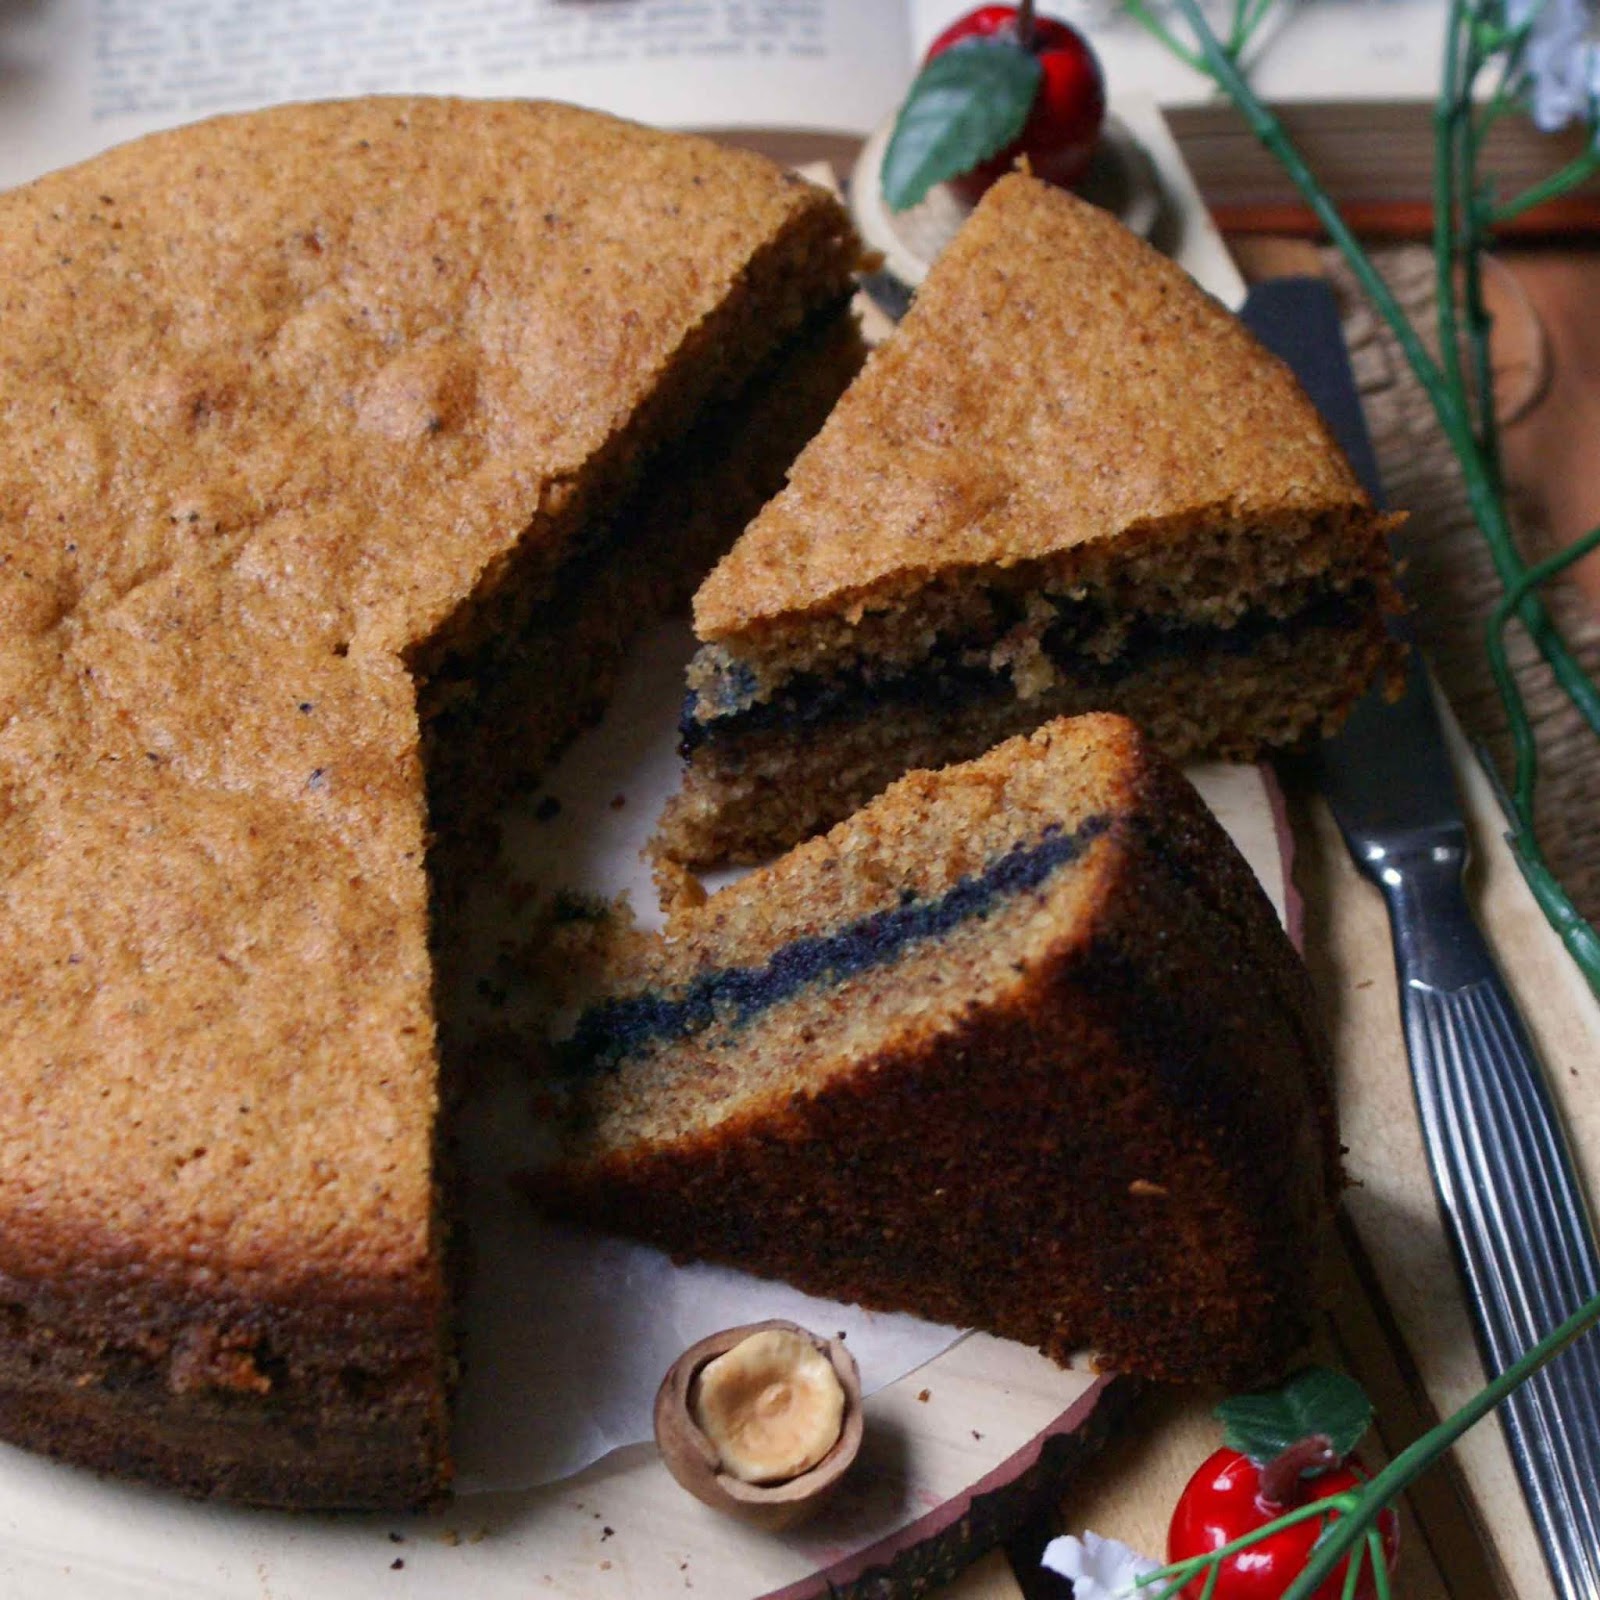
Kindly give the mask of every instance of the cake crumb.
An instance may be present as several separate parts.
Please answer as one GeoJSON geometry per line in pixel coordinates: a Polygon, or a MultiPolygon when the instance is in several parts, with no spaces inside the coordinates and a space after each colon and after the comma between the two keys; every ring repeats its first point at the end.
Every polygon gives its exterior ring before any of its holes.
{"type": "Polygon", "coordinates": [[[474,985],[477,996],[494,1009],[504,1009],[510,1000],[508,991],[488,977],[479,977],[474,985]]]}
{"type": "Polygon", "coordinates": [[[931,1389],[924,1388],[917,1395],[917,1400],[922,1403],[928,1403],[931,1399],[931,1389]]]}
{"type": "Polygon", "coordinates": [[[396,1557],[390,1564],[390,1570],[400,1570],[404,1568],[405,1564],[404,1558],[396,1557]]]}
{"type": "Polygon", "coordinates": [[[693,872],[679,863],[656,853],[652,847],[649,857],[661,907],[670,917],[680,911],[692,910],[704,904],[708,897],[704,884],[693,872]]]}
{"type": "Polygon", "coordinates": [[[648,936],[637,924],[625,895],[609,902],[593,895],[563,891],[557,894],[543,915],[534,918],[516,963],[519,975],[539,986],[555,1005],[586,1005],[599,985],[620,980],[641,963],[649,947],[648,936]]]}
{"type": "Polygon", "coordinates": [[[1165,1197],[1170,1193],[1166,1186],[1152,1181],[1140,1178],[1132,1181],[1129,1186],[1129,1194],[1136,1197],[1165,1197]]]}

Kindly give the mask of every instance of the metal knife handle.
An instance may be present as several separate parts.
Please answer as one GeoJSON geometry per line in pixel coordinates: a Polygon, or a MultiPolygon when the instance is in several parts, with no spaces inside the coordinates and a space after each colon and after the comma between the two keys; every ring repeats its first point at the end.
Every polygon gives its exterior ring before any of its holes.
{"type": "MultiPolygon", "coordinates": [[[[1437,1195],[1464,1274],[1481,1350],[1491,1372],[1499,1373],[1600,1289],[1600,1264],[1586,1205],[1537,1057],[1464,895],[1465,836],[1437,837],[1418,853],[1367,862],[1389,903],[1403,1018],[1421,1124],[1437,1195]]],[[[1501,1411],[1508,1443],[1561,1600],[1600,1600],[1600,1342],[1590,1333],[1513,1394],[1501,1411]]]]}

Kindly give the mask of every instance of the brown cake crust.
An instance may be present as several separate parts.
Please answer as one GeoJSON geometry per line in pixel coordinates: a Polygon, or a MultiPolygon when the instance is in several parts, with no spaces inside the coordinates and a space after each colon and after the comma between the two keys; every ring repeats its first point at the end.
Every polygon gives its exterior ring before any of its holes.
{"type": "Polygon", "coordinates": [[[846,292],[855,245],[834,201],[755,157],[560,106],[393,99],[287,107],[157,135],[0,197],[0,405],[9,445],[0,462],[0,1318],[0,1431],[74,1460],[239,1498],[300,1505],[403,1505],[432,1498],[447,1480],[445,1290],[435,1188],[436,1070],[416,672],[471,649],[506,585],[540,585],[705,405],[732,395],[782,341],[846,292]]]}
{"type": "Polygon", "coordinates": [[[1317,412],[1288,368],[1183,271],[1101,209],[1019,173],[996,184],[942,257],[895,334],[884,343],[796,465],[788,483],[695,596],[696,634],[739,652],[773,651],[790,630],[814,631],[820,616],[849,620],[922,586],[934,573],[1036,562],[1093,562],[1095,546],[1114,538],[1159,562],[1163,545],[1200,522],[1267,527],[1323,517],[1339,519],[1335,548],[1353,549],[1381,582],[1388,570],[1384,528],[1317,412]]]}
{"type": "MultiPolygon", "coordinates": [[[[724,1261],[819,1294],[993,1331],[1062,1357],[1090,1344],[1115,1368],[1166,1378],[1248,1382],[1283,1366],[1307,1333],[1318,1231],[1339,1172],[1326,1051],[1307,978],[1253,875],[1192,789],[1123,718],[1099,716],[1051,724],[964,767],[908,776],[857,817],[673,921],[671,942],[629,971],[623,993],[684,981],[690,966],[761,959],[763,907],[784,923],[811,893],[826,906],[847,882],[891,902],[901,879],[878,841],[900,838],[908,859],[937,860],[971,832],[947,833],[936,809],[941,784],[1002,786],[1010,766],[1071,755],[1116,764],[1108,828],[1076,867],[1088,887],[998,995],[950,1016],[938,1008],[941,988],[961,985],[959,954],[929,972],[927,1025],[898,1012],[881,1045],[835,1056],[821,1034],[800,1082],[776,1080],[718,1113],[719,1075],[745,1076],[762,1043],[755,1023],[740,1056],[715,1050],[659,1119],[628,1108],[649,1099],[647,1067],[578,1088],[579,1116],[566,1159],[528,1181],[547,1207],[643,1238],[681,1256],[724,1261]]],[[[839,993],[833,1014],[862,1018],[860,1038],[871,1037],[870,1006],[839,993]]]]}
{"type": "MultiPolygon", "coordinates": [[[[218,1278],[209,1294],[173,1277],[144,1273],[131,1261],[128,1268],[0,1278],[4,1339],[0,1343],[0,1427],[9,1441],[121,1475],[156,1480],[195,1495],[287,1506],[307,1503],[308,1452],[315,1450],[315,1504],[329,1509],[411,1505],[435,1496],[449,1462],[445,1386],[440,1382],[439,1334],[449,1310],[442,1293],[419,1295],[404,1281],[387,1286],[341,1274],[303,1282],[297,1303],[270,1303],[218,1278]]],[[[84,1254],[81,1233],[62,1244],[74,1259],[84,1254]]]]}

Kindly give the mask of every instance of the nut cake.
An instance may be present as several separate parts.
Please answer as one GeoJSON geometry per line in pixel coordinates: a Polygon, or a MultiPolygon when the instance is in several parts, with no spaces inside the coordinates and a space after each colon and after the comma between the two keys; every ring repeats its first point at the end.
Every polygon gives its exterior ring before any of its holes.
{"type": "Polygon", "coordinates": [[[1157,1377],[1247,1383],[1280,1368],[1307,1332],[1318,1231],[1339,1172],[1326,1055],[1307,976],[1249,867],[1191,787],[1129,720],[1099,714],[1052,722],[965,765],[908,774],[855,816],[670,920],[663,936],[625,946],[601,992],[583,1011],[550,1082],[566,1149],[527,1182],[548,1209],[644,1239],[678,1256],[723,1262],[827,1296],[1023,1340],[1058,1359],[1089,1345],[1113,1368],[1157,1377]]]}
{"type": "Polygon", "coordinates": [[[0,1436],[89,1465],[211,1494],[279,1505],[397,1507],[430,1500],[448,1483],[449,1302],[428,866],[513,773],[534,765],[593,708],[628,624],[704,567],[766,496],[853,370],[856,338],[845,309],[857,247],[834,200],[756,157],[561,106],[378,98],[282,108],[155,135],[0,197],[0,418],[0,1328],[0,1436]]]}
{"type": "Polygon", "coordinates": [[[1386,536],[1393,520],[1377,515],[1295,377],[1182,271],[1096,208],[1024,175],[996,184],[937,263],[900,327],[873,356],[788,480],[695,596],[696,655],[683,723],[686,776],[657,841],[662,857],[691,866],[760,858],[844,816],[904,770],[966,758],[1058,714],[1110,708],[1136,717],[1170,754],[1244,759],[1332,728],[1391,655],[1383,617],[1396,603],[1386,536]]]}

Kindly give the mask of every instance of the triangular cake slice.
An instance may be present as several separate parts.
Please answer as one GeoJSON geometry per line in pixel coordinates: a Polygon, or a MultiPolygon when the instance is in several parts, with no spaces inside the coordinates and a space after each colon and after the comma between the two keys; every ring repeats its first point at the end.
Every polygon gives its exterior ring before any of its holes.
{"type": "Polygon", "coordinates": [[[963,766],[910,773],[854,817],[672,919],[665,933],[629,955],[559,1052],[554,1098],[565,1096],[565,1155],[528,1179],[547,1208],[641,1238],[679,1256],[727,1263],[825,1296],[988,1330],[1063,1357],[1090,1345],[1113,1367],[1168,1378],[1246,1381],[1282,1364],[1306,1330],[1319,1225],[1337,1172],[1325,1048],[1305,973],[1250,869],[1193,789],[1129,720],[1103,713],[1052,722],[963,766]]]}
{"type": "Polygon", "coordinates": [[[632,624],[716,546],[719,516],[778,487],[796,426],[824,412],[848,375],[852,234],[835,200],[756,157],[557,105],[378,98],[281,108],[155,135],[0,197],[0,416],[0,1284],[0,1437],[196,1493],[297,1506],[400,1506],[434,1498],[449,1480],[450,1296],[436,1036],[433,855],[451,848],[510,772],[536,762],[588,712],[632,624]]]}
{"type": "Polygon", "coordinates": [[[1387,658],[1383,613],[1395,604],[1386,530],[1293,374],[1181,270],[1092,205],[1018,174],[994,187],[931,273],[900,328],[881,346],[772,500],[702,587],[694,603],[698,638],[683,726],[687,777],[658,838],[662,855],[692,865],[760,858],[847,814],[902,770],[965,758],[1057,714],[1111,708],[1136,717],[1170,754],[1248,758],[1332,728],[1387,658]]]}

